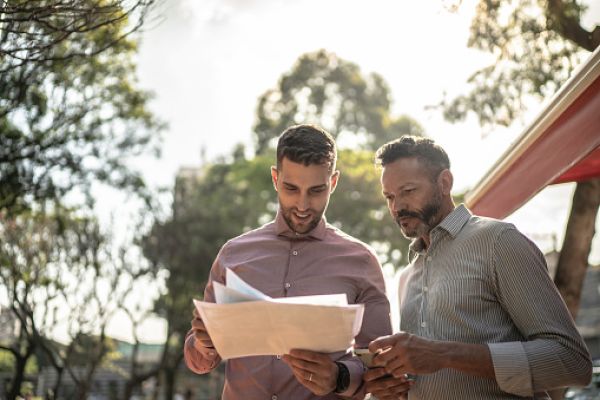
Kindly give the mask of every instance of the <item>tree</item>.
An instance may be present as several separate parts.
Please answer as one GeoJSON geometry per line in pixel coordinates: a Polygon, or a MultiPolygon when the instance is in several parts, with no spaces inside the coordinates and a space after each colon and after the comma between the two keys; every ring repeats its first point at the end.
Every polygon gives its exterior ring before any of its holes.
{"type": "MultiPolygon", "coordinates": [[[[469,80],[472,86],[471,92],[443,104],[446,118],[451,121],[463,119],[469,113],[475,113],[482,125],[495,124],[508,125],[524,111],[528,96],[544,98],[554,93],[586,55],[600,45],[600,25],[589,31],[581,25],[581,18],[587,7],[579,1],[549,0],[481,0],[477,7],[477,12],[472,22],[469,46],[492,53],[496,58],[494,64],[473,74],[469,80]]],[[[555,282],[573,318],[577,317],[584,278],[595,229],[595,223],[600,203],[600,177],[577,183],[556,273],[555,282]]],[[[552,394],[557,398],[562,398],[562,394],[552,394]]]]}
{"type": "Polygon", "coordinates": [[[112,340],[106,334],[106,327],[117,311],[123,307],[134,290],[149,271],[143,263],[131,263],[126,261],[128,249],[115,249],[108,235],[101,231],[95,219],[75,215],[65,210],[55,210],[55,213],[25,212],[13,217],[3,217],[0,226],[0,290],[8,300],[8,311],[17,322],[17,337],[0,344],[0,349],[9,352],[14,360],[14,371],[7,398],[11,400],[21,393],[26,366],[35,358],[41,373],[46,368],[54,368],[57,376],[51,392],[55,399],[70,395],[64,392],[63,377],[67,374],[76,387],[70,398],[87,398],[97,369],[108,364],[114,347],[112,340]],[[60,325],[65,326],[68,340],[65,344],[55,341],[55,328],[60,325]]]}
{"type": "Polygon", "coordinates": [[[388,85],[380,75],[373,73],[366,76],[362,74],[358,66],[324,50],[301,55],[291,71],[282,75],[276,88],[268,90],[259,98],[257,106],[257,119],[254,129],[256,152],[261,155],[269,146],[271,141],[278,136],[289,126],[301,123],[314,123],[326,128],[335,138],[352,137],[367,148],[374,149],[401,134],[423,135],[423,130],[417,122],[405,116],[394,118],[390,115],[391,102],[388,85]]]}
{"type": "Polygon", "coordinates": [[[129,189],[148,198],[141,176],[127,165],[127,157],[145,152],[153,148],[162,124],[146,109],[150,95],[137,87],[133,58],[137,43],[128,36],[140,28],[154,0],[133,0],[129,2],[118,0],[51,0],[39,1],[11,0],[0,2],[0,142],[0,210],[18,211],[30,206],[32,202],[60,198],[75,186],[85,193],[94,179],[117,187],[129,189]]]}
{"type": "Polygon", "coordinates": [[[528,97],[543,99],[553,94],[570,75],[585,56],[586,51],[593,51],[600,42],[600,27],[589,33],[580,24],[581,16],[586,8],[581,2],[557,0],[483,0],[478,3],[476,13],[471,25],[468,46],[493,54],[496,60],[489,66],[477,71],[469,78],[470,92],[452,100],[442,102],[445,118],[452,122],[460,121],[471,113],[477,117],[481,125],[497,124],[507,126],[520,116],[527,107],[528,97]]]}

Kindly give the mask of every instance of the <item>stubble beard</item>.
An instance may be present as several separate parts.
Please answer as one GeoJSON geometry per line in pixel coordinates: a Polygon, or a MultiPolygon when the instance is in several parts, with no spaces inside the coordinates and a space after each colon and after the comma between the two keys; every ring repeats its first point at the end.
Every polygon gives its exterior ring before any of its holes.
{"type": "Polygon", "coordinates": [[[424,206],[421,210],[416,211],[400,210],[396,215],[395,220],[399,227],[404,237],[408,239],[413,239],[425,236],[440,222],[439,215],[442,204],[441,194],[436,190],[430,202],[424,206]],[[406,230],[402,225],[401,218],[407,216],[417,218],[419,222],[416,227],[409,230],[406,230]]]}
{"type": "Polygon", "coordinates": [[[325,211],[318,213],[313,210],[308,211],[314,216],[307,224],[299,225],[295,223],[292,218],[292,215],[295,211],[292,209],[284,209],[282,214],[285,221],[289,228],[294,232],[298,234],[304,234],[309,232],[316,228],[320,221],[325,211]]]}

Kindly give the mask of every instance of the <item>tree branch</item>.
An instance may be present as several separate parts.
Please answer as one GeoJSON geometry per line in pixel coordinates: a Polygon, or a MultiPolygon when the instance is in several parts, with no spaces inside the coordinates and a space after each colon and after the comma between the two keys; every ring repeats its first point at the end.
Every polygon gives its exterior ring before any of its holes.
{"type": "Polygon", "coordinates": [[[577,45],[591,52],[600,44],[600,26],[597,25],[593,31],[588,31],[581,26],[579,18],[576,17],[567,12],[567,4],[562,0],[547,0],[547,15],[550,22],[554,25],[554,29],[563,37],[573,42],[577,45]]]}

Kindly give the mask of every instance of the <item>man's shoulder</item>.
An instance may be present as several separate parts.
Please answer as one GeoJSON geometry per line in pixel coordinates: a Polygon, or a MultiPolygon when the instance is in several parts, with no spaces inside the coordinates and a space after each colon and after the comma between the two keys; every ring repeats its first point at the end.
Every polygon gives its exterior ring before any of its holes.
{"type": "Polygon", "coordinates": [[[468,221],[466,225],[466,231],[471,231],[475,233],[486,234],[484,233],[490,234],[497,235],[507,230],[516,230],[516,227],[511,223],[488,217],[473,215],[468,221]]]}
{"type": "Polygon", "coordinates": [[[332,225],[327,222],[326,229],[326,239],[328,242],[328,244],[337,244],[343,246],[347,246],[353,249],[358,251],[362,251],[366,254],[375,255],[375,251],[370,245],[355,237],[332,225]]]}
{"type": "Polygon", "coordinates": [[[245,245],[259,241],[276,237],[276,230],[274,220],[260,227],[249,230],[239,235],[228,240],[223,246],[223,248],[228,248],[235,247],[241,245],[245,245]]]}

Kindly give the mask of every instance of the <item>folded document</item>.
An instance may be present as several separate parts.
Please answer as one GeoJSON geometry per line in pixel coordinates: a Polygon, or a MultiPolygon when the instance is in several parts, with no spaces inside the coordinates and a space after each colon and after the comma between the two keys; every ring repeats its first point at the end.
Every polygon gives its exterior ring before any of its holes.
{"type": "Polygon", "coordinates": [[[348,305],[346,295],[342,294],[272,298],[249,285],[228,268],[226,274],[226,286],[214,281],[215,297],[216,303],[194,300],[195,306],[198,310],[217,350],[223,359],[257,355],[271,355],[286,354],[292,349],[304,349],[327,353],[345,350],[349,348],[361,327],[364,309],[362,304],[348,305]]]}

